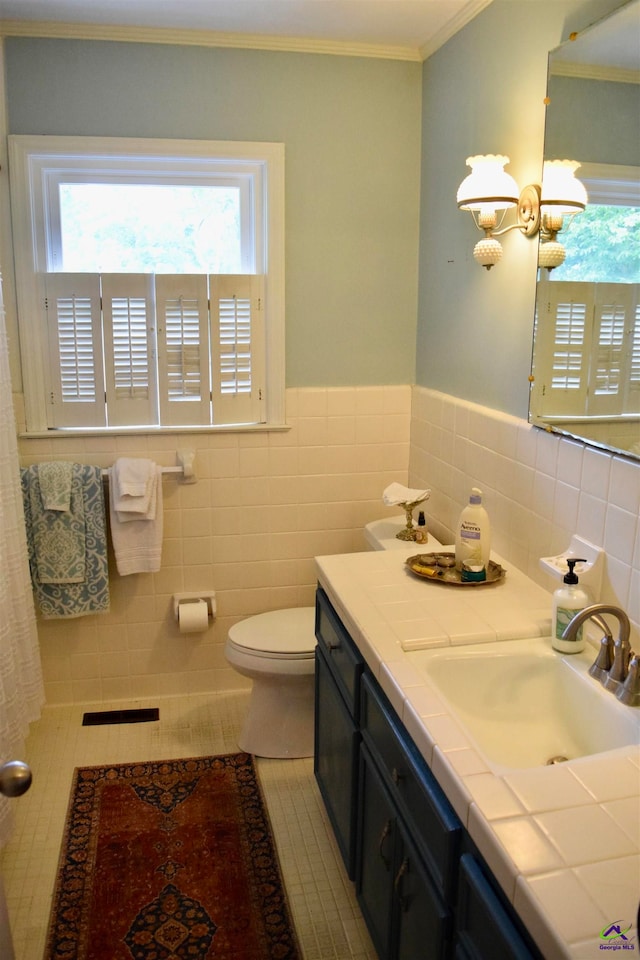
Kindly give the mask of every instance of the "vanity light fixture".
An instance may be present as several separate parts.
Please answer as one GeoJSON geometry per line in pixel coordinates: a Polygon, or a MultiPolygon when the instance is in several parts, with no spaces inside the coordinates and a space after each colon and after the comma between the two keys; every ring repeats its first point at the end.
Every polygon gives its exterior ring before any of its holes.
{"type": "Polygon", "coordinates": [[[458,209],[470,211],[478,228],[486,234],[475,246],[473,256],[478,263],[489,269],[502,258],[502,247],[497,237],[516,228],[527,237],[534,237],[542,230],[548,246],[547,258],[551,260],[558,257],[557,247],[563,248],[556,240],[556,234],[562,228],[564,215],[577,213],[585,207],[587,199],[583,185],[575,178],[574,173],[579,164],[572,161],[552,161],[545,164],[545,177],[542,188],[536,184],[530,184],[520,190],[516,182],[504,169],[509,160],[508,156],[491,154],[469,157],[466,161],[472,172],[462,182],[457,193],[458,209]],[[515,223],[502,228],[506,212],[517,207],[515,223]],[[544,214],[547,223],[541,222],[544,214]]]}

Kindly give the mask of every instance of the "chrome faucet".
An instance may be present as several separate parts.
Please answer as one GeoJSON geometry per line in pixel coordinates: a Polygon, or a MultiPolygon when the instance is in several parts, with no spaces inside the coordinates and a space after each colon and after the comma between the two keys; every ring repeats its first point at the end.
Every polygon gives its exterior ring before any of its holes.
{"type": "Polygon", "coordinates": [[[630,622],[626,613],[616,605],[601,603],[596,603],[585,608],[574,616],[562,634],[562,639],[575,640],[578,629],[589,619],[593,620],[604,632],[596,659],[589,669],[590,675],[599,680],[605,688],[613,692],[622,703],[633,706],[640,706],[640,673],[638,657],[630,648],[630,622]],[[615,641],[601,614],[610,614],[616,617],[619,623],[619,636],[615,641]]]}

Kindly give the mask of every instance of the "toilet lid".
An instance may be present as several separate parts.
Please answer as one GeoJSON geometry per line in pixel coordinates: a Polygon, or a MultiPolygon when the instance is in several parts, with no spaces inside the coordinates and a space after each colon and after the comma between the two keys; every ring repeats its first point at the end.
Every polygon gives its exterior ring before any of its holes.
{"type": "Polygon", "coordinates": [[[306,607],[272,611],[251,617],[235,624],[229,630],[229,638],[235,646],[264,654],[283,655],[293,657],[313,656],[316,643],[315,632],[315,607],[306,607]]]}

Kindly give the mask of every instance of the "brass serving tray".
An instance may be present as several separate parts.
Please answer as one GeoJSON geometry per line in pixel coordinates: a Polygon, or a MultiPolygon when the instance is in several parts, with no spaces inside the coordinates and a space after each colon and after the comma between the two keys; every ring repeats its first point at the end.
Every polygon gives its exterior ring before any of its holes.
{"type": "Polygon", "coordinates": [[[445,584],[466,587],[478,587],[498,582],[505,577],[506,571],[501,565],[490,560],[486,572],[486,579],[481,581],[471,581],[462,580],[462,573],[455,568],[455,553],[448,553],[435,553],[421,554],[409,557],[405,561],[411,572],[424,579],[431,580],[445,584]]]}

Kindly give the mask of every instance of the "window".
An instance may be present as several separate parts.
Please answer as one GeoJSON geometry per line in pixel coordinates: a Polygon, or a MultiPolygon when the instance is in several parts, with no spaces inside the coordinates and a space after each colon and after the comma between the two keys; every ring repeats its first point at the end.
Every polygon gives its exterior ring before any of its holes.
{"type": "Polygon", "coordinates": [[[284,422],[283,148],[280,144],[33,137],[10,137],[10,155],[19,320],[28,433],[60,429],[167,428],[284,422]]]}

